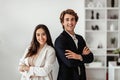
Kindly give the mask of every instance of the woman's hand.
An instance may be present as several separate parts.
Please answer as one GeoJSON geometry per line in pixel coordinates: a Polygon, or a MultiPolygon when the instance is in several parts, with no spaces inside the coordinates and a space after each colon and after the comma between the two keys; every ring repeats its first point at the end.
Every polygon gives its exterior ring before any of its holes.
{"type": "Polygon", "coordinates": [[[31,66],[28,66],[24,64],[25,65],[20,65],[19,70],[22,72],[29,71],[30,67],[31,66]]]}

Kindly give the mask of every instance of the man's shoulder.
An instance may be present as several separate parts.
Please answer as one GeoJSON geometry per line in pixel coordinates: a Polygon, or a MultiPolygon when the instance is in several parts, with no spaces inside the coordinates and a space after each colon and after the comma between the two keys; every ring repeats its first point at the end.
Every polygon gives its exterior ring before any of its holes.
{"type": "Polygon", "coordinates": [[[68,41],[68,37],[67,36],[63,31],[55,40],[55,44],[56,42],[59,43],[66,43],[64,42],[68,41]]]}
{"type": "Polygon", "coordinates": [[[78,34],[74,34],[77,36],[75,37],[79,37],[83,38],[82,35],[78,34]]]}
{"type": "Polygon", "coordinates": [[[61,33],[60,34],[56,39],[65,37],[66,34],[63,32],[61,33]]]}
{"type": "Polygon", "coordinates": [[[57,39],[54,41],[63,40],[65,39],[65,36],[61,34],[56,38],[57,39]]]}

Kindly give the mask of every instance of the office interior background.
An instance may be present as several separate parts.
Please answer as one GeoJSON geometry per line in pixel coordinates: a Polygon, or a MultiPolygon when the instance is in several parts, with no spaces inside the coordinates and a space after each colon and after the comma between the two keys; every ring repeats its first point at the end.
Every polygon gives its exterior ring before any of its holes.
{"type": "MultiPolygon", "coordinates": [[[[93,52],[95,56],[95,61],[91,64],[86,64],[86,68],[87,78],[89,80],[119,80],[120,78],[118,75],[120,73],[119,68],[120,70],[119,66],[113,65],[115,63],[111,61],[115,61],[118,54],[112,54],[112,51],[120,47],[120,26],[119,28],[120,22],[119,16],[120,10],[120,1],[118,0],[113,0],[115,5],[111,9],[111,0],[99,0],[101,1],[95,0],[58,0],[60,1],[54,0],[0,0],[0,76],[1,80],[16,80],[20,79],[21,75],[18,71],[18,66],[19,60],[22,56],[26,48],[29,44],[32,38],[32,34],[34,29],[36,25],[40,24],[44,24],[47,25],[50,31],[52,37],[53,43],[58,35],[63,31],[59,18],[61,11],[62,11],[69,8],[74,9],[77,13],[79,17],[78,23],[77,24],[75,30],[76,33],[82,35],[85,39],[87,43],[87,44],[93,52]],[[109,69],[108,64],[108,60],[111,60],[110,69],[109,69]],[[110,41],[109,41],[110,40],[112,36],[114,45],[112,45],[110,41]],[[109,74],[109,70],[112,74],[109,74]],[[112,16],[112,13],[116,13],[114,14],[112,16]],[[111,26],[113,27],[108,27],[111,26]]],[[[54,75],[54,80],[56,80],[59,65],[56,62],[53,73],[54,75]]]]}

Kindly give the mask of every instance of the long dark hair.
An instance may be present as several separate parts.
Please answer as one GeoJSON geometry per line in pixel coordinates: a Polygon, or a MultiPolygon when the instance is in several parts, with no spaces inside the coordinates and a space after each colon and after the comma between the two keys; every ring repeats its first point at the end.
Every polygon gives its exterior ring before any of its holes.
{"type": "Polygon", "coordinates": [[[40,24],[36,26],[34,31],[33,36],[30,47],[29,46],[28,52],[26,56],[27,57],[29,57],[33,55],[37,54],[38,48],[39,50],[40,45],[36,38],[36,31],[41,28],[44,30],[47,36],[47,44],[53,47],[53,45],[51,37],[49,30],[46,25],[42,24],[40,24]]]}

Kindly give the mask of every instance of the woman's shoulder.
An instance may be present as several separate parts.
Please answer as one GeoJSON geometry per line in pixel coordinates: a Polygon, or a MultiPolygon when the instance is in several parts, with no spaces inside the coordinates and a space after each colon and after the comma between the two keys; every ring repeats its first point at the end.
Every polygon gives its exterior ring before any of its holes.
{"type": "Polygon", "coordinates": [[[48,51],[55,51],[55,49],[51,46],[47,44],[46,47],[48,51]]]}

